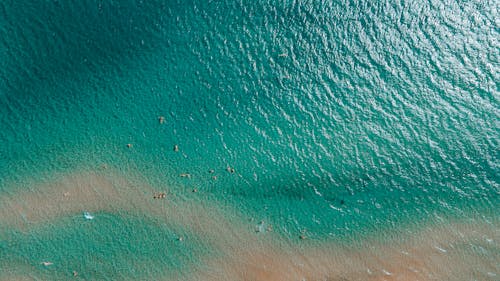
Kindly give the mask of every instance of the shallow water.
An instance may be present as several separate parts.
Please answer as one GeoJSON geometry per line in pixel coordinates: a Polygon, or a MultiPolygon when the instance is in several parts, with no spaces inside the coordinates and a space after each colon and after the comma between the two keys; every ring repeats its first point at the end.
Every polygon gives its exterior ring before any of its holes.
{"type": "Polygon", "coordinates": [[[3,1],[0,6],[0,280],[64,280],[74,278],[86,280],[338,280],[493,280],[500,276],[498,251],[500,190],[499,181],[499,59],[498,4],[494,1],[434,1],[410,3],[394,0],[377,3],[344,1],[141,1],[102,2],[89,0],[76,3],[3,1]],[[154,192],[166,192],[166,199],[153,199],[154,192]],[[94,220],[84,220],[85,210],[94,215],[94,220]],[[401,261],[401,250],[414,255],[401,261]],[[272,261],[273,269],[261,268],[272,261]]]}

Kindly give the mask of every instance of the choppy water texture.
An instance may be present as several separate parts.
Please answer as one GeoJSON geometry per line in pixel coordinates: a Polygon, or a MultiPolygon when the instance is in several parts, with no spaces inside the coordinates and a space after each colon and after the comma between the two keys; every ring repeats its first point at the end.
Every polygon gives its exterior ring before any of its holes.
{"type": "Polygon", "coordinates": [[[217,1],[6,1],[0,4],[0,280],[498,280],[500,276],[499,89],[500,26],[498,1],[217,1]],[[87,211],[94,219],[84,218],[87,211]]]}

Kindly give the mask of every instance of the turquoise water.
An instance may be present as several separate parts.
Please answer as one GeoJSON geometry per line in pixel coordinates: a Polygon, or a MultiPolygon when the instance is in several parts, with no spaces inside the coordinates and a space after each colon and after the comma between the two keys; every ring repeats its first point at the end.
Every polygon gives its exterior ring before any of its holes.
{"type": "Polygon", "coordinates": [[[87,280],[104,280],[112,276],[116,279],[142,279],[145,273],[155,279],[164,274],[169,274],[179,279],[179,275],[169,271],[187,266],[203,254],[198,250],[199,246],[194,243],[176,243],[180,233],[186,233],[181,229],[169,229],[145,218],[136,218],[126,214],[116,215],[97,213],[99,222],[89,221],[82,222],[80,215],[64,219],[51,226],[33,230],[27,233],[19,232],[9,233],[7,241],[1,248],[3,257],[10,263],[15,263],[17,259],[35,265],[37,269],[30,276],[44,280],[61,280],[73,278],[73,272],[66,269],[78,272],[78,277],[87,280]],[[39,262],[49,260],[55,265],[47,268],[39,262]]]}
{"type": "MultiPolygon", "coordinates": [[[[179,202],[209,202],[214,206],[238,210],[234,215],[251,225],[262,220],[273,225],[273,232],[284,242],[294,244],[301,232],[319,243],[388,235],[385,231],[419,226],[440,217],[498,222],[500,201],[499,154],[499,54],[498,4],[494,1],[397,1],[189,1],[78,1],[74,4],[67,1],[3,1],[0,5],[0,197],[28,190],[44,193],[40,185],[76,172],[101,170],[103,164],[134,181],[141,181],[157,190],[170,189],[179,202]],[[190,179],[178,176],[189,172],[190,179]],[[164,115],[163,125],[157,120],[164,115]]],[[[29,275],[38,280],[65,280],[76,266],[81,278],[91,280],[157,280],[160,270],[147,271],[141,265],[134,270],[135,259],[145,262],[156,257],[155,266],[163,265],[177,278],[200,264],[199,255],[212,251],[207,243],[178,249],[159,255],[141,233],[150,233],[154,240],[172,242],[173,225],[127,217],[118,210],[82,230],[78,221],[81,211],[17,231],[0,220],[0,266],[13,262],[37,266],[29,275]],[[94,237],[113,235],[120,231],[128,234],[114,242],[91,243],[94,237]],[[102,264],[92,264],[85,257],[96,249],[101,249],[102,264]],[[45,272],[38,259],[52,258],[58,264],[45,272]],[[85,253],[81,256],[60,256],[62,252],[85,253]],[[110,261],[121,254],[118,265],[110,261]]]]}

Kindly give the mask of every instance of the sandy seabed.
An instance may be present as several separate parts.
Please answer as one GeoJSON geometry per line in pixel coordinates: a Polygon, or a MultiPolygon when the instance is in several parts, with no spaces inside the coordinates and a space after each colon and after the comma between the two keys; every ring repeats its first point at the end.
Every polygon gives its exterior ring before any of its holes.
{"type": "MultiPolygon", "coordinates": [[[[189,280],[229,280],[233,281],[278,280],[326,280],[330,281],[365,280],[423,280],[500,280],[500,228],[498,222],[458,222],[446,221],[409,231],[390,239],[376,240],[366,239],[352,246],[331,241],[287,241],[281,236],[273,232],[257,233],[247,218],[240,214],[230,217],[212,202],[204,204],[187,200],[177,200],[173,191],[163,190],[168,196],[163,200],[154,199],[153,194],[158,191],[150,185],[130,180],[109,171],[73,173],[51,183],[46,183],[26,191],[22,190],[0,196],[0,226],[23,230],[67,216],[77,214],[83,211],[96,212],[103,211],[114,212],[118,210],[146,214],[156,217],[167,224],[180,225],[193,231],[216,251],[216,255],[208,255],[202,258],[202,264],[189,273],[189,280]]],[[[0,280],[34,280],[30,276],[0,275],[0,280]]],[[[30,265],[22,264],[23,272],[30,272],[30,265]]],[[[9,267],[18,265],[3,265],[9,267]]]]}

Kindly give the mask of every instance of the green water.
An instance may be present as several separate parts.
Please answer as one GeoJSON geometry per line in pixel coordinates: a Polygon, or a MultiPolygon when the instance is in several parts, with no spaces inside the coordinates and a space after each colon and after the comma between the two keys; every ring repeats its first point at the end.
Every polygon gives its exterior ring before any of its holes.
{"type": "MultiPolygon", "coordinates": [[[[175,193],[179,202],[197,200],[238,210],[241,219],[270,222],[279,238],[292,241],[304,230],[315,241],[341,241],[386,234],[384,230],[417,226],[441,217],[498,220],[500,201],[499,168],[499,91],[498,4],[494,1],[315,1],[102,1],[2,1],[0,10],[0,196],[37,188],[40,182],[48,183],[73,172],[98,170],[104,164],[160,190],[166,187],[175,193]],[[182,173],[191,173],[190,179],[178,177],[182,173]],[[228,166],[235,168],[234,174],[226,171],[228,166]],[[160,115],[165,117],[165,123],[157,122],[160,115]]],[[[165,271],[176,279],[201,263],[196,258],[210,252],[210,245],[178,246],[172,227],[125,215],[118,209],[115,214],[97,214],[99,219],[82,222],[81,212],[22,230],[11,229],[0,222],[0,265],[12,262],[36,266],[29,275],[38,280],[66,280],[75,267],[84,280],[154,280],[165,271]],[[47,257],[56,265],[47,269],[38,263],[47,257]],[[172,251],[157,253],[156,243],[163,243],[172,251]],[[153,270],[142,264],[153,261],[153,270]]]]}
{"type": "Polygon", "coordinates": [[[171,278],[182,278],[177,271],[190,265],[203,254],[201,245],[197,245],[197,238],[191,239],[189,243],[182,243],[178,241],[178,237],[187,233],[181,229],[175,229],[167,228],[161,224],[144,217],[140,218],[121,213],[115,214],[96,213],[96,221],[82,221],[80,216],[65,218],[50,226],[33,229],[26,233],[13,231],[8,233],[6,241],[2,243],[2,261],[10,264],[23,263],[35,265],[36,270],[29,275],[44,280],[63,280],[73,278],[73,271],[78,272],[78,277],[87,280],[108,280],[112,275],[114,279],[142,279],[145,275],[154,279],[166,274],[170,274],[171,278]],[[47,267],[43,266],[40,261],[50,261],[55,265],[47,267]]]}

